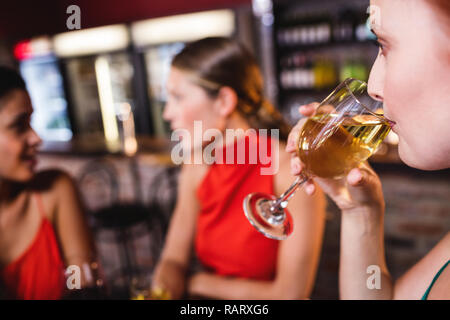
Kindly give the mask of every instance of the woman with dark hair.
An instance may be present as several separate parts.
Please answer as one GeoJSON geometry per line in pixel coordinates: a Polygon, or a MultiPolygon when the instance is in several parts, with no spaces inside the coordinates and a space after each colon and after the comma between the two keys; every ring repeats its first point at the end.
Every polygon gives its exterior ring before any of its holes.
{"type": "Polygon", "coordinates": [[[248,158],[242,163],[225,163],[218,161],[189,164],[184,162],[179,182],[178,198],[163,252],[153,278],[153,287],[167,290],[175,300],[186,295],[219,299],[301,299],[310,297],[313,286],[321,249],[325,212],[325,200],[320,192],[310,199],[300,192],[289,204],[288,209],[295,213],[293,219],[294,231],[288,239],[280,242],[266,237],[251,226],[244,214],[242,205],[244,197],[250,192],[263,192],[280,195],[292,182],[289,170],[290,156],[284,151],[284,142],[290,129],[276,110],[264,97],[262,76],[253,56],[238,42],[225,38],[207,38],[190,44],[174,58],[167,85],[169,97],[163,117],[170,122],[173,130],[187,132],[182,141],[185,150],[205,152],[209,145],[202,141],[190,141],[189,136],[202,135],[215,131],[217,140],[223,142],[215,151],[216,160],[235,151],[237,146],[243,143],[245,152],[249,153],[264,146],[273,151],[268,162],[258,160],[251,164],[248,158]],[[192,250],[205,270],[192,274],[187,273],[192,250]],[[231,131],[243,133],[231,141],[217,137],[231,131]],[[278,130],[280,139],[265,134],[257,129],[269,129],[278,130]],[[264,175],[262,169],[272,170],[270,175],[264,175]],[[280,166],[271,166],[277,161],[280,166]],[[279,142],[283,147],[277,149],[279,142]]]}
{"type": "MultiPolygon", "coordinates": [[[[63,297],[67,289],[65,277],[65,267],[71,265],[81,265],[93,259],[93,246],[75,185],[68,175],[58,171],[35,172],[37,150],[41,140],[30,126],[30,119],[33,109],[23,80],[18,73],[8,68],[0,67],[0,277],[1,297],[12,299],[59,299],[63,297]]],[[[84,277],[80,279],[84,286],[84,277]]]]}
{"type": "MultiPolygon", "coordinates": [[[[384,103],[385,116],[396,122],[393,131],[399,135],[399,155],[408,166],[424,170],[450,169],[450,2],[446,0],[423,0],[417,1],[395,0],[372,0],[374,18],[373,31],[377,36],[380,47],[379,54],[373,66],[369,81],[369,92],[372,97],[384,103]]],[[[341,181],[314,179],[342,210],[340,269],[340,296],[345,299],[450,299],[450,232],[421,260],[398,280],[391,279],[385,260],[383,219],[385,206],[380,181],[376,173],[366,164],[354,169],[341,181]],[[370,289],[366,284],[369,276],[367,272],[368,266],[377,266],[380,271],[380,288],[370,289]]],[[[295,142],[304,123],[302,119],[291,132],[286,151],[293,153],[292,172],[298,175],[302,170],[302,163],[296,155],[295,142]]],[[[317,103],[299,108],[303,116],[313,116],[317,103]]],[[[306,192],[313,194],[315,186],[311,180],[306,192]]],[[[446,224],[445,229],[450,230],[450,226],[446,224]]]]}

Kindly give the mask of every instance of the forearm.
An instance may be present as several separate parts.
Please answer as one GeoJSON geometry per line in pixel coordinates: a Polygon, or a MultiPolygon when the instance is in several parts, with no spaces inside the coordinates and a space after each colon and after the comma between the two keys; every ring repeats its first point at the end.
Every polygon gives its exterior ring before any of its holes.
{"type": "Polygon", "coordinates": [[[172,299],[181,299],[184,295],[185,291],[186,277],[186,267],[178,262],[168,259],[162,259],[158,264],[155,269],[152,282],[152,287],[166,290],[169,292],[172,299]]]}
{"type": "Polygon", "coordinates": [[[389,274],[385,261],[384,242],[383,209],[358,209],[351,212],[342,212],[340,263],[339,277],[340,281],[340,295],[341,299],[392,299],[393,295],[393,283],[389,274]]]}
{"type": "Polygon", "coordinates": [[[282,291],[275,281],[264,281],[234,278],[229,278],[208,273],[198,273],[189,280],[188,291],[191,296],[197,296],[215,299],[240,300],[264,300],[281,299],[298,298],[296,297],[287,297],[288,290],[282,291]]]}

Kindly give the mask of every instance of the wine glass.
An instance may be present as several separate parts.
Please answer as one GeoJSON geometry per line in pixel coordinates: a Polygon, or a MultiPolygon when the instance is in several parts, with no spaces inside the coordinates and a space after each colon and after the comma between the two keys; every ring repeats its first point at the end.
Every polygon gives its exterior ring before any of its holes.
{"type": "Polygon", "coordinates": [[[142,271],[134,274],[131,279],[130,290],[130,296],[132,300],[145,300],[150,299],[151,293],[151,289],[152,277],[151,273],[147,271],[142,271]]]}
{"type": "Polygon", "coordinates": [[[297,147],[298,155],[304,166],[302,173],[298,176],[293,184],[279,197],[262,193],[252,193],[246,196],[243,203],[245,215],[253,226],[267,237],[278,240],[284,240],[292,233],[293,227],[292,218],[286,207],[289,200],[300,186],[313,177],[336,179],[344,177],[350,170],[366,160],[372,155],[391,129],[393,122],[383,116],[382,103],[371,98],[367,92],[367,84],[359,80],[348,78],[337,87],[318,107],[314,116],[308,119],[304,125],[299,135],[297,147]]]}
{"type": "Polygon", "coordinates": [[[153,275],[146,270],[142,270],[135,273],[132,277],[130,287],[130,296],[131,300],[171,300],[171,296],[169,292],[162,288],[152,286],[153,275]]]}

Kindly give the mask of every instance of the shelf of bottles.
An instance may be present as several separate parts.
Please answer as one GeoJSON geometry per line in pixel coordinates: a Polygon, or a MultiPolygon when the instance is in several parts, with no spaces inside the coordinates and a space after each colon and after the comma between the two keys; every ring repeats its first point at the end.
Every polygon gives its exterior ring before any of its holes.
{"type": "Polygon", "coordinates": [[[274,11],[275,18],[274,35],[276,53],[278,92],[278,100],[279,106],[288,119],[294,122],[298,120],[298,106],[305,103],[322,100],[345,78],[351,77],[367,81],[371,66],[377,55],[378,49],[374,44],[375,35],[370,31],[367,10],[370,1],[332,1],[318,0],[301,2],[292,0],[279,3],[275,2],[274,11]]]}

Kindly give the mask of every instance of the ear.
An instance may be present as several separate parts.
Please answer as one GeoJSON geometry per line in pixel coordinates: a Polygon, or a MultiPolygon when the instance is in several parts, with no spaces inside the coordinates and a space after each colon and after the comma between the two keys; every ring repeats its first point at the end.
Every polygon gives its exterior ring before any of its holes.
{"type": "Polygon", "coordinates": [[[220,115],[225,117],[231,114],[236,109],[238,101],[238,98],[236,92],[230,87],[222,87],[219,91],[219,93],[216,99],[216,107],[220,115]]]}

